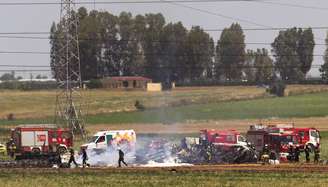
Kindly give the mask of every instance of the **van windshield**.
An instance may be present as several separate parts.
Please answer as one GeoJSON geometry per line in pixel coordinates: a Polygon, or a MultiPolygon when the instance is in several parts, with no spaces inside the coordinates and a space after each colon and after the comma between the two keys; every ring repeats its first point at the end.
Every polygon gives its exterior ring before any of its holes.
{"type": "Polygon", "coordinates": [[[91,137],[88,143],[95,143],[99,136],[94,136],[92,137],[91,137]]]}

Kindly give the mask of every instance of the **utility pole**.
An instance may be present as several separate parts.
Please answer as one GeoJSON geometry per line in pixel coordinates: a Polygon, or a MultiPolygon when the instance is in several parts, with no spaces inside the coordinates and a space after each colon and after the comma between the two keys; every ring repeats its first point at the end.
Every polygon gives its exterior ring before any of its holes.
{"type": "Polygon", "coordinates": [[[56,125],[70,128],[74,134],[80,134],[85,139],[85,132],[84,127],[85,121],[83,118],[82,110],[83,106],[83,100],[81,91],[82,87],[81,73],[78,34],[78,19],[76,9],[76,5],[74,0],[61,0],[61,9],[59,30],[61,34],[58,39],[60,48],[58,54],[59,61],[55,65],[56,77],[58,84],[58,89],[56,98],[55,121],[56,125]]]}

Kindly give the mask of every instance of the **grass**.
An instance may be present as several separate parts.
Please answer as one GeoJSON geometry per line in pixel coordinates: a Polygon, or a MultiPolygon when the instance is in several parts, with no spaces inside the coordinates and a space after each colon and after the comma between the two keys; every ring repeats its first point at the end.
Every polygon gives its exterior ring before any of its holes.
{"type": "Polygon", "coordinates": [[[77,171],[67,174],[67,172],[42,172],[24,171],[18,172],[14,170],[8,170],[0,173],[1,186],[11,187],[32,186],[36,187],[41,186],[53,187],[58,186],[68,187],[75,186],[132,186],[137,187],[154,186],[158,187],[163,186],[184,186],[188,187],[193,186],[240,186],[244,187],[263,186],[291,186],[295,185],[300,186],[326,186],[328,179],[328,174],[324,173],[320,174],[316,173],[270,173],[231,172],[197,172],[175,173],[166,171],[150,172],[138,171],[140,172],[126,172],[121,170],[117,172],[112,170],[111,171],[101,170],[99,172],[87,171],[77,171]]]}
{"type": "MultiPolygon", "coordinates": [[[[229,101],[215,102],[203,104],[193,104],[175,107],[165,107],[142,111],[117,112],[91,115],[87,117],[87,124],[118,124],[141,123],[162,123],[183,122],[197,120],[220,120],[243,119],[257,119],[280,118],[296,118],[319,117],[324,117],[328,115],[328,92],[323,92],[311,94],[298,95],[280,98],[276,97],[237,101],[229,101]]],[[[0,124],[5,125],[27,124],[32,123],[52,123],[53,121],[51,117],[35,119],[20,119],[12,121],[0,120],[0,124]]]]}
{"type": "MultiPolygon", "coordinates": [[[[136,100],[138,100],[148,108],[159,108],[165,106],[178,106],[194,104],[216,103],[226,101],[245,100],[258,98],[269,97],[264,88],[260,88],[253,86],[222,86],[218,87],[189,87],[177,88],[169,92],[157,92],[135,91],[121,91],[99,90],[94,90],[84,91],[83,95],[88,105],[83,109],[92,115],[101,114],[107,114],[115,112],[130,111],[134,111],[136,110],[134,106],[136,100]]],[[[24,91],[0,90],[0,119],[5,119],[8,114],[12,113],[18,119],[37,119],[49,117],[54,115],[55,100],[56,96],[56,91],[24,91]]],[[[302,93],[327,91],[328,87],[324,85],[292,85],[287,88],[286,93],[289,95],[302,94],[302,93]]]]}
{"type": "Polygon", "coordinates": [[[232,101],[219,103],[203,104],[167,108],[152,110],[132,112],[123,112],[107,114],[101,114],[89,117],[87,121],[91,124],[131,123],[160,123],[181,122],[185,122],[189,120],[220,120],[243,119],[256,119],[279,118],[295,118],[318,117],[324,117],[328,115],[328,93],[320,93],[304,95],[293,96],[281,98],[268,98],[244,101],[232,101]]]}

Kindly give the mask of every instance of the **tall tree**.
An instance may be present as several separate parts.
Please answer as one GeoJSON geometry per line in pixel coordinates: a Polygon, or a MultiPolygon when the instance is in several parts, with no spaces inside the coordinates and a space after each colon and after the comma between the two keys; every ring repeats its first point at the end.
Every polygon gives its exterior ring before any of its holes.
{"type": "Polygon", "coordinates": [[[187,45],[186,41],[187,39],[187,30],[180,21],[174,24],[170,23],[164,27],[161,39],[162,53],[166,54],[162,56],[163,62],[162,60],[161,74],[164,76],[160,79],[169,83],[173,81],[183,80],[185,74],[185,70],[184,68],[187,61],[186,50],[187,45]]]}
{"type": "Polygon", "coordinates": [[[267,50],[263,48],[264,49],[257,49],[257,51],[255,55],[255,60],[254,64],[255,70],[255,81],[258,83],[269,83],[269,82],[272,78],[274,73],[273,62],[273,61],[268,54],[268,52],[267,50]]]}
{"type": "Polygon", "coordinates": [[[51,45],[50,54],[50,64],[52,71],[53,77],[57,78],[55,66],[57,62],[58,64],[59,58],[59,40],[57,39],[59,36],[59,34],[57,30],[57,26],[55,22],[53,22],[50,31],[50,38],[49,36],[50,42],[50,47],[51,45]]]}
{"type": "MultiPolygon", "coordinates": [[[[216,72],[223,71],[220,69],[224,69],[224,75],[225,79],[232,80],[240,80],[242,76],[242,68],[244,64],[245,60],[245,36],[241,27],[238,23],[233,23],[229,28],[225,28],[221,34],[220,39],[218,43],[216,54],[217,55],[216,60],[217,60],[216,65],[216,72]]],[[[216,73],[219,75],[221,73],[216,73]]]]}
{"type": "Polygon", "coordinates": [[[310,70],[313,59],[313,53],[314,43],[313,34],[311,29],[307,29],[303,31],[302,29],[293,28],[285,31],[280,31],[278,36],[277,36],[272,44],[272,51],[275,57],[275,65],[280,75],[283,80],[289,80],[294,81],[306,78],[305,77],[307,72],[310,70]]]}
{"type": "MultiPolygon", "coordinates": [[[[252,50],[247,50],[246,54],[245,55],[245,63],[243,67],[244,75],[246,77],[244,77],[247,81],[251,82],[255,81],[255,78],[256,68],[254,67],[256,55],[256,52],[252,50]]],[[[221,75],[223,74],[222,72],[221,75]]]]}
{"type": "Polygon", "coordinates": [[[119,75],[129,76],[134,75],[135,75],[135,72],[133,71],[135,59],[135,55],[139,55],[137,53],[137,42],[135,37],[135,33],[133,29],[134,27],[134,21],[131,13],[123,12],[119,15],[118,20],[118,25],[119,37],[118,41],[119,55],[120,56],[118,64],[119,66],[119,75]]]}
{"type": "Polygon", "coordinates": [[[188,74],[187,76],[189,80],[193,80],[202,79],[209,77],[211,77],[212,74],[211,69],[212,71],[214,52],[214,44],[213,40],[208,33],[204,32],[204,30],[198,26],[193,26],[188,34],[188,36],[186,42],[188,44],[186,47],[186,54],[188,58],[186,66],[186,70],[188,74]]]}
{"type": "Polygon", "coordinates": [[[7,81],[16,80],[15,73],[13,70],[11,73],[5,73],[0,76],[0,80],[3,81],[7,81]]]}
{"type": "Polygon", "coordinates": [[[97,69],[99,61],[99,54],[101,45],[100,41],[100,32],[99,27],[100,25],[98,21],[98,11],[92,11],[88,14],[86,8],[82,7],[78,9],[79,23],[79,38],[81,38],[79,42],[80,58],[81,68],[81,72],[82,80],[88,80],[98,78],[98,73],[97,69]]]}
{"type": "Polygon", "coordinates": [[[162,14],[146,14],[145,16],[146,24],[146,28],[144,40],[144,50],[146,62],[145,67],[145,74],[147,77],[151,77],[155,82],[161,81],[162,79],[160,72],[160,67],[162,63],[162,59],[164,55],[167,55],[161,51],[161,43],[159,42],[161,38],[164,26],[165,26],[165,19],[162,14]]]}
{"type": "Polygon", "coordinates": [[[321,74],[321,78],[326,81],[328,80],[328,32],[325,40],[326,46],[326,48],[323,59],[324,60],[324,64],[321,66],[319,70],[321,74]]]}
{"type": "Polygon", "coordinates": [[[145,16],[141,15],[137,15],[134,20],[133,28],[134,36],[136,43],[135,48],[136,46],[136,53],[134,56],[134,62],[133,71],[135,75],[137,75],[141,76],[145,75],[145,69],[146,64],[145,49],[144,50],[145,42],[146,23],[146,19],[145,16]]]}
{"type": "Polygon", "coordinates": [[[301,69],[302,72],[305,76],[310,70],[312,65],[313,57],[314,46],[315,46],[314,36],[311,28],[309,28],[302,31],[302,29],[300,29],[298,30],[299,34],[298,46],[297,50],[297,54],[298,54],[300,59],[301,69]]]}

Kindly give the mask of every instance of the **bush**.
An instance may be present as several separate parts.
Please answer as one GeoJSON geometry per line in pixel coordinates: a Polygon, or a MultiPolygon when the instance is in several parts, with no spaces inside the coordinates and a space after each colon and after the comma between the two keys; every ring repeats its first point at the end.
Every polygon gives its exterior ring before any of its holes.
{"type": "Polygon", "coordinates": [[[275,95],[279,97],[283,97],[284,96],[284,92],[286,87],[285,83],[282,81],[275,81],[277,82],[273,82],[270,86],[268,91],[270,92],[268,93],[275,95]]]}
{"type": "Polygon", "coordinates": [[[0,84],[0,89],[10,89],[27,90],[25,91],[32,90],[39,90],[52,89],[56,89],[57,87],[57,82],[53,81],[42,82],[34,81],[23,82],[15,81],[6,81],[1,83],[0,84]]]}
{"type": "Polygon", "coordinates": [[[136,99],[135,105],[136,109],[141,111],[145,110],[145,106],[137,100],[136,99]]]}
{"type": "Polygon", "coordinates": [[[97,79],[92,79],[87,83],[87,87],[90,89],[94,89],[101,88],[103,87],[101,80],[97,79]]]}
{"type": "Polygon", "coordinates": [[[12,113],[11,113],[7,115],[7,119],[8,121],[12,121],[15,120],[14,114],[12,113]]]}

